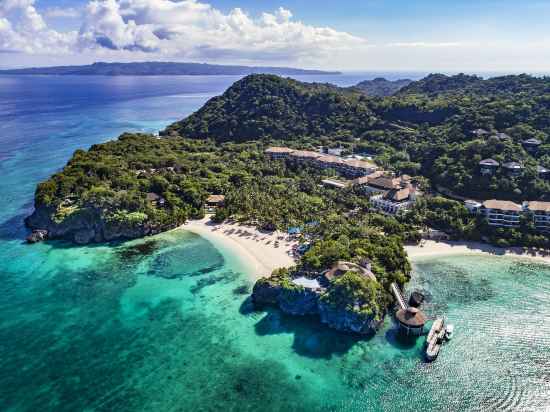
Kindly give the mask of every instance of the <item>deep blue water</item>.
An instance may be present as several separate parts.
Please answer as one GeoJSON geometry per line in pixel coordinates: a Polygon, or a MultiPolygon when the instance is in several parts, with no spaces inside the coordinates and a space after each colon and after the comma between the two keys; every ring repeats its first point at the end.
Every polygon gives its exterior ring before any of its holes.
{"type": "MultiPolygon", "coordinates": [[[[10,77],[0,77],[0,343],[0,410],[15,411],[398,411],[412,410],[531,411],[550,410],[550,269],[542,265],[495,257],[453,257],[417,260],[411,287],[423,290],[429,298],[425,309],[430,316],[443,314],[456,325],[456,336],[433,365],[421,361],[422,340],[404,341],[397,339],[391,317],[377,336],[364,340],[331,331],[311,319],[289,318],[276,311],[251,312],[247,299],[251,284],[249,267],[230,251],[190,233],[179,231],[118,245],[75,247],[55,241],[31,246],[24,244],[23,218],[31,211],[35,185],[63,166],[74,150],[111,139],[126,131],[156,131],[199,108],[209,97],[223,92],[237,77],[10,77]]],[[[301,80],[328,81],[347,86],[380,74],[306,78],[301,80]]]]}

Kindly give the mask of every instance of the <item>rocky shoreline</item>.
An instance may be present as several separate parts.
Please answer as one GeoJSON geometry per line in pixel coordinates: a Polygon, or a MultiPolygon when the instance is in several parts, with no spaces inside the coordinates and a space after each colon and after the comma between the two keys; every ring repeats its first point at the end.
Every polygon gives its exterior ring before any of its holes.
{"type": "Polygon", "coordinates": [[[32,214],[25,219],[25,225],[33,231],[26,239],[28,243],[35,243],[50,239],[60,239],[70,241],[76,244],[81,245],[114,241],[119,240],[129,240],[157,234],[169,230],[173,229],[178,226],[177,224],[171,225],[156,225],[146,222],[135,224],[131,224],[105,220],[99,211],[87,211],[87,213],[81,213],[76,216],[72,216],[58,223],[53,218],[54,214],[54,210],[44,207],[38,207],[32,214]]]}
{"type": "Polygon", "coordinates": [[[371,335],[377,332],[382,325],[386,311],[385,307],[381,314],[374,311],[370,314],[360,310],[359,304],[350,300],[344,304],[335,303],[328,299],[329,289],[323,287],[319,288],[297,286],[291,282],[275,277],[259,279],[254,285],[251,298],[256,308],[261,308],[265,306],[275,306],[285,313],[296,316],[317,315],[320,321],[333,329],[345,332],[350,332],[362,335],[371,335]]]}

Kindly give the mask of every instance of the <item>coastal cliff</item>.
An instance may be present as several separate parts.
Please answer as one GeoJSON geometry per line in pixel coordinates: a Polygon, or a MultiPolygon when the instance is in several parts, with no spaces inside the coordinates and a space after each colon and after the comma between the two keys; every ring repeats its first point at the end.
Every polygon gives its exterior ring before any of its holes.
{"type": "Polygon", "coordinates": [[[33,231],[27,240],[31,243],[48,239],[64,239],[79,244],[97,243],[118,240],[133,239],[156,234],[177,227],[177,222],[163,225],[145,218],[133,220],[129,219],[117,220],[104,214],[104,211],[91,209],[81,210],[62,219],[56,219],[57,209],[47,206],[37,205],[33,214],[26,218],[25,223],[33,231]]]}
{"type": "Polygon", "coordinates": [[[286,271],[276,271],[271,277],[258,280],[253,288],[252,299],[255,305],[260,308],[266,305],[275,306],[285,313],[292,315],[318,315],[320,321],[331,328],[341,331],[367,335],[374,334],[382,324],[386,312],[386,308],[390,301],[378,282],[365,278],[355,272],[348,272],[328,283],[326,287],[305,287],[294,283],[292,274],[286,271]]]}

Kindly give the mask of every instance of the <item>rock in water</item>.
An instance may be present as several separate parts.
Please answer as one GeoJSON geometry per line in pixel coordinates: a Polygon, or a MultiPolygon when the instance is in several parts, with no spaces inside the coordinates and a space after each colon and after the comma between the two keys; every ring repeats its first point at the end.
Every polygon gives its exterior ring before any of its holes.
{"type": "Polygon", "coordinates": [[[46,230],[33,230],[33,232],[26,238],[27,242],[31,244],[39,242],[46,240],[48,235],[48,231],[46,230]]]}
{"type": "Polygon", "coordinates": [[[413,291],[409,299],[409,305],[416,308],[420,307],[424,300],[424,295],[421,293],[417,291],[413,291]]]}

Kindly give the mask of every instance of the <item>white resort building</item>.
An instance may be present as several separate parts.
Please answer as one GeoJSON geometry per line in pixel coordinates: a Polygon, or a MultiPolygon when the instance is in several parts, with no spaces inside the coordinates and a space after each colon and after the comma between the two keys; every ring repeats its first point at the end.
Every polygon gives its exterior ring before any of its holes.
{"type": "Polygon", "coordinates": [[[527,203],[526,208],[528,212],[532,213],[534,224],[536,229],[540,231],[546,232],[550,231],[550,202],[532,201],[527,203]]]}
{"type": "Polygon", "coordinates": [[[523,211],[522,205],[509,201],[493,200],[484,201],[479,211],[487,217],[488,225],[495,226],[513,228],[519,227],[520,223],[520,217],[523,211]]]}
{"type": "Polygon", "coordinates": [[[374,208],[386,214],[394,215],[409,210],[416,200],[416,189],[412,186],[399,189],[393,189],[385,193],[372,196],[370,200],[374,208]]]}

